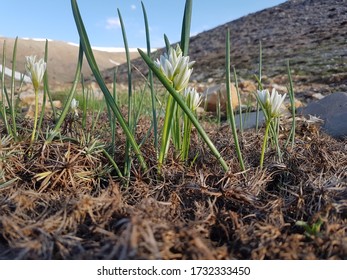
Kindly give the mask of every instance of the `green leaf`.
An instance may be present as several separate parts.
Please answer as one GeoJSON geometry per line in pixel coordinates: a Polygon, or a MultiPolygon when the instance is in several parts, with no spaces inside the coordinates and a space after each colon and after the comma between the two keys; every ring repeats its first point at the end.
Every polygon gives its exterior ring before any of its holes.
{"type": "Polygon", "coordinates": [[[15,99],[14,93],[15,89],[15,81],[16,63],[17,45],[18,41],[18,37],[16,37],[13,50],[12,64],[12,68],[11,87],[11,101],[10,108],[12,120],[12,128],[13,134],[15,141],[17,138],[16,116],[15,99]]]}
{"type": "MultiPolygon", "coordinates": [[[[120,22],[122,33],[125,50],[126,55],[128,78],[128,126],[130,130],[130,131],[133,135],[135,129],[134,112],[133,100],[132,85],[132,81],[131,62],[126,32],[122,16],[119,9],[117,9],[118,15],[120,22]]],[[[130,152],[131,152],[130,140],[127,136],[126,144],[125,159],[124,176],[129,176],[130,174],[131,164],[132,160],[131,162],[130,152]]]]}
{"type": "Polygon", "coordinates": [[[183,53],[184,56],[188,56],[189,49],[190,33],[191,22],[192,12],[192,0],[186,0],[185,8],[184,13],[183,21],[182,25],[181,38],[181,49],[183,53]]]}
{"type": "MultiPolygon", "coordinates": [[[[152,121],[154,133],[154,144],[155,150],[157,153],[158,149],[158,126],[157,122],[156,101],[153,80],[153,74],[151,70],[149,68],[149,75],[148,73],[151,96],[152,114],[152,121]]],[[[143,13],[144,18],[146,35],[147,50],[147,54],[149,57],[151,53],[150,38],[149,25],[146,10],[144,5],[143,2],[141,2],[143,13]]]]}

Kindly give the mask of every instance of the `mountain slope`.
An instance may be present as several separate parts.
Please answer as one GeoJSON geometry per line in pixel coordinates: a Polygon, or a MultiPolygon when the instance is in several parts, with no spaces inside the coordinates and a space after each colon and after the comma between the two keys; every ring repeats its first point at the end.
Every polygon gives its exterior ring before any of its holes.
{"type": "MultiPolygon", "coordinates": [[[[49,81],[51,86],[55,86],[59,85],[63,87],[69,84],[74,78],[78,56],[78,46],[73,44],[60,41],[48,41],[48,63],[47,67],[49,76],[49,81]]],[[[18,39],[16,61],[16,68],[18,72],[25,73],[25,56],[36,55],[40,58],[44,56],[45,44],[45,40],[35,39],[18,39]]],[[[115,66],[115,64],[120,64],[126,61],[125,52],[114,52],[95,50],[94,51],[95,58],[101,70],[104,70],[115,66]]],[[[12,58],[15,39],[11,38],[6,38],[0,37],[0,65],[2,60],[3,46],[3,42],[6,41],[6,67],[12,69],[12,58]]],[[[89,77],[91,74],[87,61],[84,59],[83,66],[83,73],[85,77],[89,77]]],[[[134,58],[138,56],[138,52],[132,52],[130,57],[134,58]]]]}
{"type": "MultiPolygon", "coordinates": [[[[295,80],[300,82],[324,84],[329,87],[323,87],[322,92],[343,89],[347,90],[347,0],[291,0],[275,7],[257,12],[201,33],[191,38],[190,47],[190,53],[191,59],[196,61],[192,78],[199,83],[205,83],[211,78],[217,83],[224,80],[225,50],[225,35],[228,27],[231,33],[231,60],[241,78],[251,78],[258,72],[259,50],[259,42],[262,41],[263,57],[263,74],[269,77],[279,77],[281,81],[286,73],[286,64],[289,59],[295,80]]],[[[147,68],[140,59],[135,59],[132,64],[143,73],[147,74],[147,68]]],[[[120,81],[125,81],[126,68],[123,64],[118,71],[120,81]]],[[[104,74],[107,79],[112,79],[111,71],[105,71],[104,74]]],[[[158,57],[163,50],[159,50],[153,57],[158,57]]]]}

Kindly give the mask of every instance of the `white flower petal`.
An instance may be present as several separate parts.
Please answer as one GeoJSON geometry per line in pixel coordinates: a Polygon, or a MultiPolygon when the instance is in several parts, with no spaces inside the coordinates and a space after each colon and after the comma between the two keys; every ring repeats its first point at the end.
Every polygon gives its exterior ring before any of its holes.
{"type": "Polygon", "coordinates": [[[41,83],[44,76],[44,74],[46,70],[46,64],[42,58],[38,61],[36,63],[36,56],[34,55],[30,56],[26,56],[26,62],[25,67],[27,72],[31,79],[35,89],[36,91],[38,88],[40,83],[41,83]]]}
{"type": "Polygon", "coordinates": [[[176,90],[179,91],[187,87],[192,71],[192,65],[196,62],[189,62],[189,56],[183,56],[182,52],[178,44],[175,49],[171,47],[168,52],[163,55],[161,55],[159,60],[156,60],[155,64],[161,71],[173,84],[176,90]]]}

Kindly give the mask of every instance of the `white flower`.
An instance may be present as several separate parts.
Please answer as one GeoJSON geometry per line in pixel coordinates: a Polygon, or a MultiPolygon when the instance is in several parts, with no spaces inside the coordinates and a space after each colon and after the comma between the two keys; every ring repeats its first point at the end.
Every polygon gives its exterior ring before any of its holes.
{"type": "Polygon", "coordinates": [[[202,101],[201,96],[196,90],[197,89],[189,87],[187,88],[186,88],[183,95],[189,108],[193,111],[194,111],[197,109],[201,102],[202,101]]]}
{"type": "Polygon", "coordinates": [[[187,87],[192,71],[192,67],[195,62],[189,62],[189,56],[183,56],[178,44],[175,49],[171,47],[168,54],[161,55],[160,58],[155,61],[156,66],[160,69],[165,76],[172,82],[175,89],[180,92],[187,87]]]}
{"type": "Polygon", "coordinates": [[[280,114],[280,109],[283,102],[287,94],[281,95],[274,89],[273,88],[270,99],[271,109],[271,114],[272,116],[276,116],[280,114]]]}
{"type": "Polygon", "coordinates": [[[42,82],[43,77],[46,70],[46,64],[42,58],[38,61],[36,63],[36,57],[37,56],[34,55],[30,56],[26,56],[26,62],[25,67],[27,72],[30,77],[33,84],[35,90],[37,91],[41,82],[42,82]]]}
{"type": "Polygon", "coordinates": [[[267,113],[269,118],[272,118],[277,116],[280,115],[280,109],[283,102],[286,96],[286,94],[283,95],[279,94],[273,87],[271,94],[270,94],[268,90],[257,91],[258,97],[260,101],[264,107],[267,113]]]}
{"type": "Polygon", "coordinates": [[[268,90],[259,90],[257,91],[258,97],[261,103],[265,106],[270,100],[270,95],[268,90]]]}
{"type": "Polygon", "coordinates": [[[74,97],[71,102],[71,107],[72,111],[74,111],[76,117],[78,117],[78,109],[77,109],[79,104],[79,100],[78,102],[74,97]]]}

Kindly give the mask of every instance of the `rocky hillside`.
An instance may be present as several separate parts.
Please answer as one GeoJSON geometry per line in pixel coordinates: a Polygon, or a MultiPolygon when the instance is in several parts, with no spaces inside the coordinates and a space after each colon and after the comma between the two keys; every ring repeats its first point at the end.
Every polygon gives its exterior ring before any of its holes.
{"type": "MultiPolygon", "coordinates": [[[[258,72],[259,50],[259,42],[262,41],[263,55],[263,74],[269,78],[263,80],[267,83],[286,83],[286,64],[289,59],[298,93],[310,94],[317,92],[325,94],[338,90],[347,90],[347,0],[290,0],[280,5],[254,13],[197,35],[191,38],[190,47],[190,57],[196,61],[192,79],[199,83],[213,82],[218,83],[224,79],[225,51],[225,35],[228,27],[231,33],[231,53],[232,63],[236,68],[240,76],[245,79],[250,79],[258,72]]],[[[141,59],[137,59],[132,62],[136,68],[140,69],[143,74],[147,73],[147,69],[141,59]]],[[[118,71],[120,75],[119,80],[126,80],[126,68],[123,64],[118,71]]],[[[112,71],[104,72],[106,78],[110,79],[112,71]]],[[[153,56],[159,55],[160,51],[153,56]]]]}
{"type": "MultiPolygon", "coordinates": [[[[73,79],[75,74],[78,56],[78,46],[60,41],[48,41],[48,69],[50,85],[56,87],[68,85],[73,79]]],[[[20,73],[25,73],[25,56],[32,55],[36,55],[40,58],[44,56],[45,44],[45,40],[35,39],[18,39],[16,61],[16,70],[20,73]]],[[[94,50],[94,54],[101,70],[105,70],[115,66],[115,64],[121,64],[126,61],[125,52],[113,52],[97,50],[94,50]]],[[[15,39],[11,38],[6,38],[0,37],[0,64],[2,63],[3,43],[6,40],[6,67],[12,70],[12,58],[15,39]]],[[[88,77],[92,74],[86,61],[84,61],[83,70],[85,77],[88,77]]],[[[139,57],[137,52],[132,52],[132,58],[139,57]]]]}

